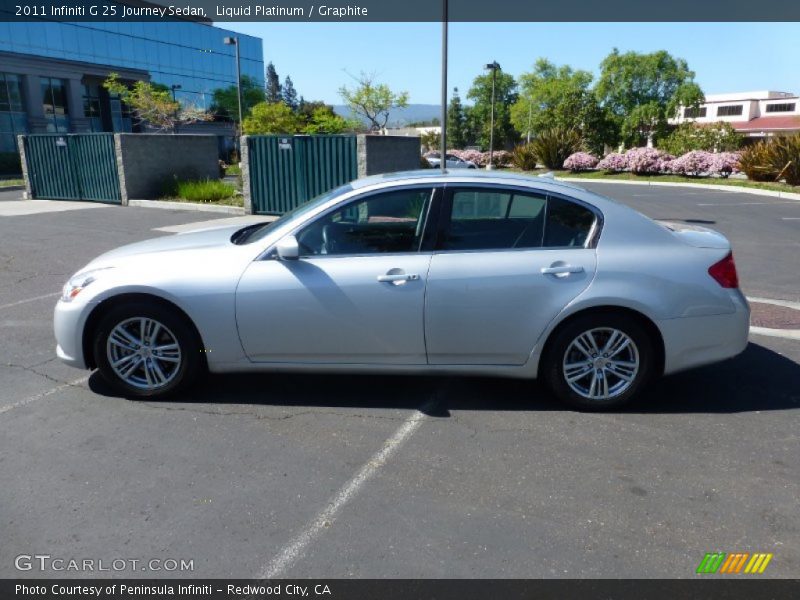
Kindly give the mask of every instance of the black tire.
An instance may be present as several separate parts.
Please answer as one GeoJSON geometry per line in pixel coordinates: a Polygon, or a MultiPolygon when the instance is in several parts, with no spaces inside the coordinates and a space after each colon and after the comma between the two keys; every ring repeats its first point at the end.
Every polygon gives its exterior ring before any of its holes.
{"type": "MultiPolygon", "coordinates": [[[[646,328],[642,326],[638,320],[627,315],[618,313],[596,313],[577,317],[558,329],[550,341],[542,363],[541,374],[544,381],[555,396],[564,403],[581,410],[599,411],[619,408],[634,399],[646,386],[653,377],[656,357],[654,342],[646,328]],[[604,335],[610,336],[610,330],[616,330],[627,336],[633,342],[633,351],[629,343],[622,352],[628,353],[635,351],[638,356],[638,367],[630,382],[626,382],[612,371],[610,375],[602,368],[606,382],[623,382],[619,392],[606,398],[590,398],[575,391],[567,381],[564,371],[564,361],[584,360],[584,356],[577,352],[576,348],[570,348],[574,340],[586,332],[594,331],[593,335],[601,342],[609,340],[604,335]]],[[[586,378],[575,382],[576,387],[590,387],[595,367],[591,366],[586,378]]],[[[595,359],[585,356],[586,363],[590,363],[595,359]]],[[[597,357],[603,357],[602,351],[597,357]]],[[[633,362],[628,355],[628,362],[633,362]]],[[[598,343],[602,350],[602,343],[598,343]]]]}
{"type": "MultiPolygon", "coordinates": [[[[101,375],[114,388],[125,396],[135,398],[150,398],[165,397],[186,389],[195,382],[203,370],[204,364],[201,354],[201,345],[193,328],[184,316],[176,311],[157,303],[144,301],[135,301],[111,308],[100,320],[93,334],[92,344],[95,362],[101,375]],[[111,366],[108,347],[108,340],[115,327],[130,320],[140,318],[150,319],[158,322],[163,328],[158,336],[172,335],[179,349],[179,363],[169,371],[170,376],[163,385],[147,388],[132,384],[122,378],[111,366]]],[[[133,371],[138,371],[140,378],[147,374],[140,368],[133,371]]],[[[159,337],[162,341],[169,338],[159,337]]],[[[159,341],[153,341],[154,346],[159,341]]],[[[135,320],[131,326],[135,327],[135,320]]],[[[160,365],[167,366],[165,362],[160,365]]]]}

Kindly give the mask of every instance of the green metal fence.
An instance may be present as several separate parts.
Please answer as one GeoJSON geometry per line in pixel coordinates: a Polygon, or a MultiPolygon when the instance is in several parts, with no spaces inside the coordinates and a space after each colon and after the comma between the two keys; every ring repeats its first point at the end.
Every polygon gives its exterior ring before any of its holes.
{"type": "Polygon", "coordinates": [[[247,138],[251,201],[254,214],[282,214],[318,195],[357,178],[357,152],[356,135],[283,136],[251,136],[247,138]]]}
{"type": "Polygon", "coordinates": [[[121,203],[121,198],[113,134],[107,133],[92,134],[33,134],[24,137],[25,158],[33,198],[65,200],[88,200],[102,202],[121,203]]]}

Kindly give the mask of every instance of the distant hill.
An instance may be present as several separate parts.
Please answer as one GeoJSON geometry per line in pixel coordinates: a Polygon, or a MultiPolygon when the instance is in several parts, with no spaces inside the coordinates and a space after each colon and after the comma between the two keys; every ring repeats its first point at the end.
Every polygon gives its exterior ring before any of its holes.
{"type": "MultiPolygon", "coordinates": [[[[403,109],[395,109],[391,111],[389,121],[387,125],[390,127],[397,127],[406,126],[411,123],[416,122],[429,121],[434,118],[440,118],[441,110],[440,105],[426,104],[411,104],[403,109]]],[[[341,105],[334,105],[334,111],[338,114],[346,118],[351,117],[351,112],[347,106],[341,105]]]]}

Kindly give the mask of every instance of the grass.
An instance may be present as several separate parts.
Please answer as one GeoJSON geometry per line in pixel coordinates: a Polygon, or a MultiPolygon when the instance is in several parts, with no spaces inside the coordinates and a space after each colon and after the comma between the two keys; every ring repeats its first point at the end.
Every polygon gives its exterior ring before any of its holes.
{"type": "Polygon", "coordinates": [[[204,180],[176,180],[169,185],[165,191],[166,199],[175,201],[209,203],[242,206],[241,197],[235,197],[235,187],[219,180],[206,179],[204,180]]]}
{"type": "Polygon", "coordinates": [[[225,175],[228,176],[241,175],[241,167],[237,164],[231,164],[226,167],[225,171],[225,175]]]}
{"type": "MultiPolygon", "coordinates": [[[[574,173],[567,170],[553,170],[554,175],[558,178],[601,179],[627,181],[656,182],[674,182],[729,186],[778,191],[800,193],[800,187],[780,182],[758,182],[742,179],[711,177],[690,177],[670,174],[656,175],[638,175],[630,172],[610,173],[603,171],[589,171],[574,173]]],[[[539,169],[532,171],[525,171],[514,168],[507,170],[536,175],[551,171],[546,169],[539,169]]]]}
{"type": "Polygon", "coordinates": [[[24,185],[24,179],[0,179],[0,188],[15,186],[24,185]]]}

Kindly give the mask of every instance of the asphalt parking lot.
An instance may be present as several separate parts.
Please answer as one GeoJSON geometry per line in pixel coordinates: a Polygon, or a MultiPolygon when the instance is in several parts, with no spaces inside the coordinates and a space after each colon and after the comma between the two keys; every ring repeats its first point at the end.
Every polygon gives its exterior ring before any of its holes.
{"type": "MultiPolygon", "coordinates": [[[[209,213],[69,204],[69,210],[24,212],[13,191],[0,196],[0,577],[98,576],[98,572],[17,571],[14,557],[39,554],[68,559],[193,560],[192,572],[143,571],[129,566],[115,574],[128,576],[251,577],[692,577],[706,551],[775,553],[764,577],[796,577],[800,569],[800,341],[753,334],[748,350],[734,360],[663,379],[625,413],[583,414],[563,408],[535,383],[490,379],[282,375],[213,377],[180,402],[129,401],[112,394],[97,376],[65,367],[55,359],[51,320],[57,293],[64,281],[94,256],[122,244],[169,233],[157,230],[217,218],[209,213]]],[[[750,296],[800,302],[800,202],[746,194],[674,188],[589,184],[653,217],[703,223],[731,237],[744,290],[750,296]]]]}

